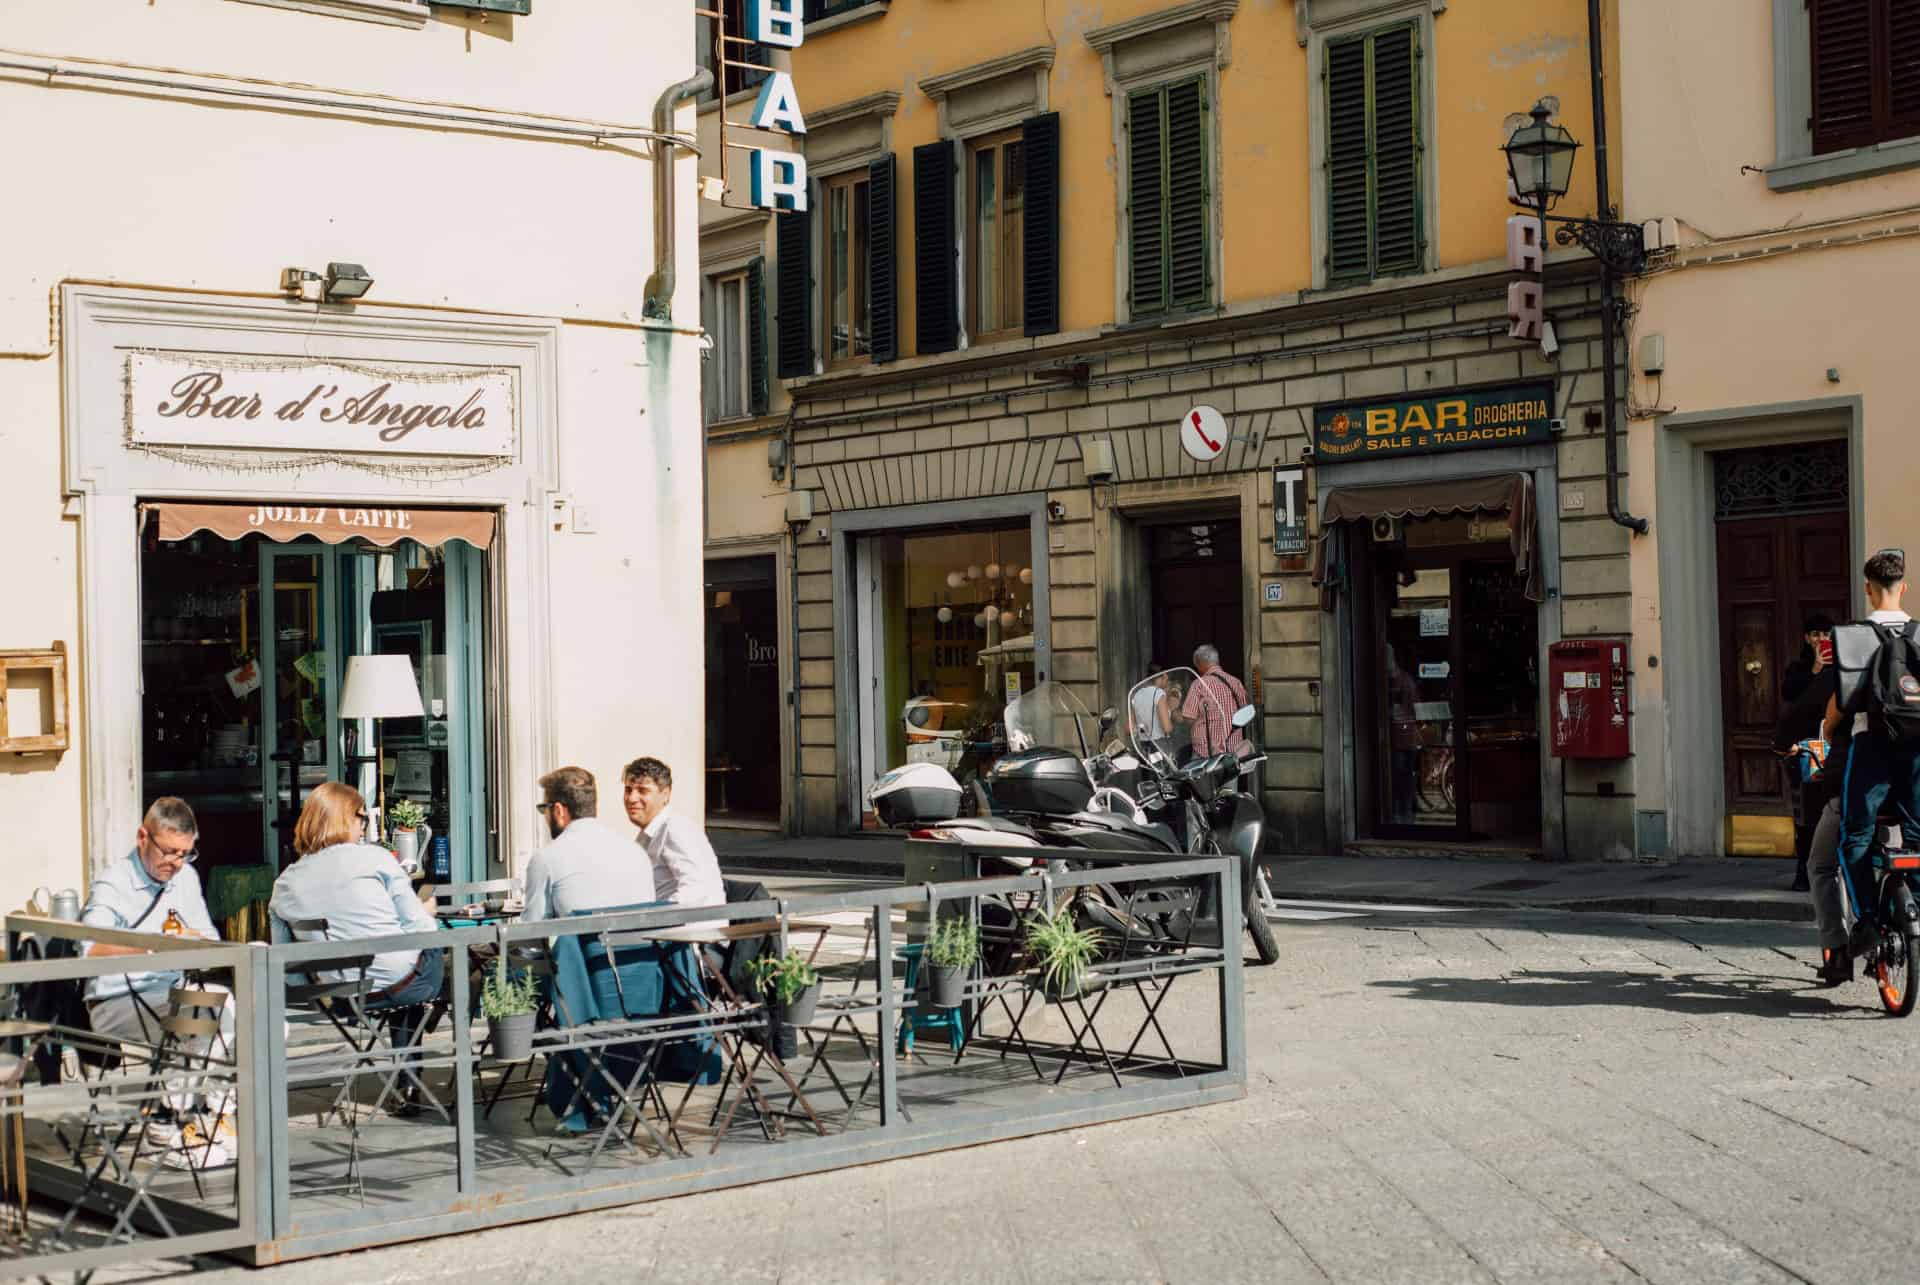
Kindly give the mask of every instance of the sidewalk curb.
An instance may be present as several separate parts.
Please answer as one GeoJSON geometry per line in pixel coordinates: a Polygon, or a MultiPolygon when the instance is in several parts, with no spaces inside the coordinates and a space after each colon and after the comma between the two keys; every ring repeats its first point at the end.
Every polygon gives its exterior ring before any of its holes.
{"type": "Polygon", "coordinates": [[[1391,894],[1352,892],[1335,888],[1302,889],[1273,887],[1271,895],[1280,899],[1305,901],[1333,900],[1364,904],[1401,904],[1463,909],[1549,910],[1579,913],[1640,914],[1675,917],[1756,920],[1811,923],[1815,920],[1811,905],[1774,901],[1738,901],[1709,897],[1602,897],[1544,900],[1459,897],[1413,891],[1391,894]]]}

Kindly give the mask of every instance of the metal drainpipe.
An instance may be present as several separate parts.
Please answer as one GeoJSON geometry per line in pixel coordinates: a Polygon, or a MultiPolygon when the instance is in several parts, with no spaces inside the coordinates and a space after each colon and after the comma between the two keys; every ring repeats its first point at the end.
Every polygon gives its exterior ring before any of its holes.
{"type": "Polygon", "coordinates": [[[654,131],[662,137],[653,144],[656,266],[644,289],[643,317],[663,321],[671,320],[673,298],[676,286],[676,208],[672,169],[675,149],[680,142],[670,139],[673,114],[679,104],[713,85],[713,72],[703,68],[691,76],[666,88],[657,100],[653,114],[654,131]]]}
{"type": "MultiPolygon", "coordinates": [[[[1603,262],[1601,272],[1601,311],[1603,327],[1603,405],[1606,491],[1608,515],[1612,521],[1641,535],[1649,530],[1648,520],[1631,515],[1622,506],[1620,492],[1617,389],[1616,335],[1620,330],[1613,269],[1603,262]]],[[[1614,218],[1609,199],[1609,152],[1607,139],[1606,100],[1600,0],[1588,0],[1590,74],[1594,121],[1597,218],[1614,218]]]]}
{"type": "MultiPolygon", "coordinates": [[[[810,528],[788,522],[789,600],[789,725],[792,737],[791,754],[792,774],[787,833],[796,837],[802,833],[803,751],[801,734],[800,629],[798,614],[799,560],[802,532],[810,528]]],[[[787,488],[789,496],[795,492],[794,479],[794,412],[791,407],[783,430],[787,447],[787,488]]]]}

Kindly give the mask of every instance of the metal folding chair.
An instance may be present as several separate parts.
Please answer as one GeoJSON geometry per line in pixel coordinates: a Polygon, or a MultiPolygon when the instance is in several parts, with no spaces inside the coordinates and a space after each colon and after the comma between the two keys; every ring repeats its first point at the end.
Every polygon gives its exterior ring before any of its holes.
{"type": "MultiPolygon", "coordinates": [[[[556,1117],[564,1121],[580,1109],[598,1110],[602,1103],[596,1099],[595,1084],[605,1083],[608,1100],[599,1131],[585,1158],[589,1170],[616,1135],[645,1159],[635,1135],[643,1128],[661,1155],[687,1155],[654,1074],[664,1046],[700,1033],[686,1020],[633,1012],[620,971],[619,950],[659,946],[659,942],[646,934],[603,931],[596,935],[611,973],[621,1016],[579,1023],[555,989],[553,1013],[558,1024],[573,1032],[576,1042],[549,1055],[549,1066],[556,1067],[571,1081],[571,1094],[556,1117]],[[619,1055],[611,1051],[644,1043],[645,1047],[633,1059],[633,1070],[622,1079],[610,1062],[619,1055]],[[646,1115],[647,1102],[653,1102],[667,1126],[664,1135],[646,1115]],[[563,1053],[577,1053],[586,1064],[583,1074],[563,1053]]],[[[559,1159],[556,1149],[549,1146],[548,1158],[559,1159]]]]}
{"type": "MultiPolygon", "coordinates": [[[[169,1237],[179,1234],[152,1195],[150,1187],[167,1166],[167,1157],[176,1150],[183,1156],[199,1197],[206,1198],[200,1171],[215,1139],[209,1130],[202,1165],[194,1165],[190,1145],[178,1135],[170,1149],[153,1143],[147,1126],[152,1122],[155,1105],[169,1094],[169,1082],[197,1071],[206,1077],[218,1066],[237,1070],[232,1058],[215,1059],[212,1046],[221,1041],[218,1013],[227,1000],[226,994],[176,987],[170,993],[168,1014],[154,1016],[161,1039],[155,1044],[113,1041],[147,1059],[139,1089],[133,1093],[115,1093],[118,1078],[104,1072],[89,1085],[90,1107],[80,1127],[81,1139],[73,1148],[76,1160],[81,1160],[88,1134],[100,1144],[100,1155],[50,1238],[63,1244],[79,1215],[105,1193],[110,1169],[113,1182],[127,1190],[106,1238],[110,1243],[133,1237],[134,1222],[143,1212],[169,1237]],[[199,1038],[209,1041],[207,1054],[195,1057],[189,1043],[199,1038]],[[131,1140],[131,1151],[120,1158],[131,1140]]],[[[221,1101],[231,1101],[231,1084],[221,1101]]]]}
{"type": "MultiPolygon", "coordinates": [[[[827,1130],[805,1093],[774,1048],[773,1034],[754,1044],[752,1056],[747,1055],[744,1029],[751,1021],[765,1021],[765,1004],[743,1000],[704,952],[696,952],[702,983],[692,1001],[715,1021],[710,1030],[721,1046],[726,1067],[710,1120],[715,1130],[710,1153],[717,1152],[743,1101],[750,1104],[763,1133],[771,1141],[782,1132],[779,1120],[787,1113],[777,1110],[757,1085],[756,1078],[762,1066],[770,1066],[789,1092],[789,1108],[796,1102],[820,1136],[827,1136],[827,1130]],[[728,1099],[737,1078],[741,1093],[728,1099]]],[[[695,1085],[690,1082],[676,1113],[683,1111],[695,1085]]],[[[816,956],[826,933],[822,931],[812,953],[816,956]]]]}

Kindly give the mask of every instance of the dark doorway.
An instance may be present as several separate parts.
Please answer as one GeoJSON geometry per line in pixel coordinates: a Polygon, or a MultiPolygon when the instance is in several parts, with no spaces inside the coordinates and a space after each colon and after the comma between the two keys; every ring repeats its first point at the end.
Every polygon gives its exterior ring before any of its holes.
{"type": "Polygon", "coordinates": [[[709,819],[777,823],[780,817],[782,775],[779,656],[779,621],[774,559],[770,556],[709,561],[706,565],[706,610],[707,808],[709,819]]]}
{"type": "MultiPolygon", "coordinates": [[[[1835,442],[1721,453],[1715,456],[1717,573],[1722,689],[1724,764],[1728,813],[1733,816],[1786,818],[1790,811],[1784,778],[1771,746],[1785,668],[1801,653],[1803,619],[1818,611],[1844,622],[1855,570],[1849,548],[1845,443],[1835,442]]],[[[1735,837],[1742,851],[1755,853],[1760,834],[1773,834],[1779,855],[1791,855],[1791,828],[1782,822],[1735,837]]]]}
{"type": "Polygon", "coordinates": [[[1194,650],[1202,643],[1211,643],[1220,651],[1222,667],[1238,678],[1246,679],[1244,632],[1244,590],[1240,552],[1240,525],[1237,519],[1199,519],[1147,527],[1146,531],[1152,606],[1151,662],[1166,667],[1190,666],[1194,650]]]}
{"type": "Polygon", "coordinates": [[[1504,513],[1409,520],[1389,539],[1372,539],[1363,525],[1354,530],[1356,584],[1365,590],[1356,604],[1355,651],[1362,669],[1354,706],[1368,757],[1357,776],[1371,806],[1372,832],[1381,838],[1537,843],[1541,832],[1540,745],[1538,711],[1538,607],[1527,598],[1508,549],[1510,526],[1504,513]]]}

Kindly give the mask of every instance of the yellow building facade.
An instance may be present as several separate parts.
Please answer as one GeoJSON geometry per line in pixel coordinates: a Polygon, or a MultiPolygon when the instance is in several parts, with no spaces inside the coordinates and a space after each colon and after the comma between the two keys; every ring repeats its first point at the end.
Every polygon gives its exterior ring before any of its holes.
{"type": "MultiPolygon", "coordinates": [[[[1555,753],[1554,644],[1632,635],[1628,529],[1607,517],[1601,323],[1591,261],[1556,248],[1547,303],[1556,347],[1508,337],[1509,205],[1503,143],[1537,101],[1579,140],[1595,140],[1588,5],[1376,0],[981,3],[807,0],[804,43],[764,59],[790,78],[806,118],[807,212],[752,209],[747,148],[792,145],[743,129],[761,92],[755,71],[730,72],[725,202],[705,202],[709,665],[709,769],[737,782],[761,772],[752,817],[812,834],[862,827],[866,784],[906,758],[948,753],[963,781],[988,770],[1003,703],[1040,680],[1064,681],[1093,709],[1123,708],[1133,682],[1211,642],[1261,706],[1262,790],[1278,845],[1296,851],[1495,844],[1562,857],[1635,853],[1636,745],[1605,759],[1555,753]],[[758,630],[774,629],[778,660],[745,699],[758,630]]],[[[1591,216],[1597,187],[1587,150],[1558,212],[1591,216]]],[[[703,174],[722,178],[718,96],[702,109],[703,174]]],[[[1610,2],[1597,29],[1606,68],[1619,58],[1610,2]]]]}

